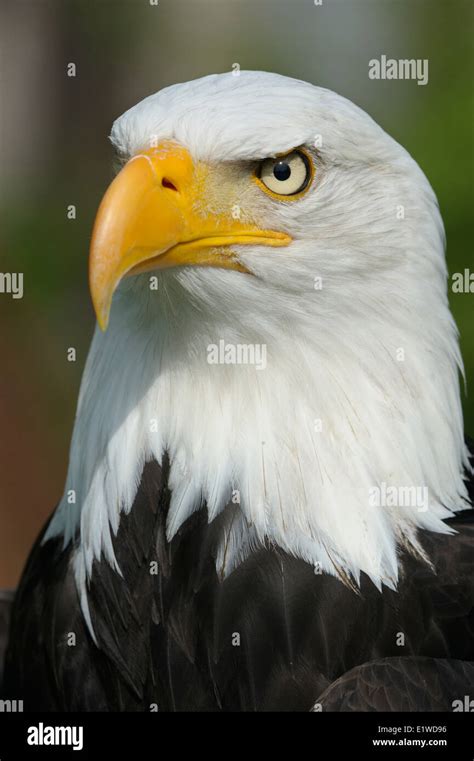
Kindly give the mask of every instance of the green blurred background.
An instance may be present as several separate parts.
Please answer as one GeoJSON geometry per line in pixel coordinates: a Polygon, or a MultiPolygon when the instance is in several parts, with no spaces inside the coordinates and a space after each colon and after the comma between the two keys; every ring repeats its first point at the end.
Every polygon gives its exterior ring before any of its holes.
{"type": "MultiPolygon", "coordinates": [[[[473,139],[474,4],[468,0],[324,0],[319,7],[311,0],[158,0],[156,5],[148,0],[1,0],[0,15],[0,272],[24,272],[24,299],[16,300],[1,294],[0,459],[0,586],[14,586],[33,540],[61,494],[66,471],[69,442],[81,374],[94,324],[87,286],[88,243],[95,210],[112,175],[111,152],[107,137],[113,120],[133,104],[164,86],[215,72],[229,71],[236,62],[244,69],[264,69],[300,78],[335,90],[360,105],[415,157],[436,190],[447,230],[449,271],[454,273],[472,265],[473,214],[473,139]],[[368,79],[368,60],[382,56],[429,59],[429,85],[419,86],[413,81],[376,81],[368,79]],[[67,219],[66,210],[73,203],[77,208],[77,219],[67,219]],[[67,348],[76,347],[77,362],[67,361],[67,348]],[[70,79],[66,73],[68,63],[76,64],[77,76],[70,79]]],[[[460,332],[468,383],[474,381],[473,294],[449,294],[460,332]]],[[[465,399],[466,430],[474,433],[474,404],[471,396],[465,399]]]]}

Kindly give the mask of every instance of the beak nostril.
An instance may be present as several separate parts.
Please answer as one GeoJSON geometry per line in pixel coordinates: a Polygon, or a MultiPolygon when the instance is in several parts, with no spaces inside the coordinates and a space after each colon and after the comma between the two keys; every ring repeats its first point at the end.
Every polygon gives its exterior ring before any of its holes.
{"type": "Polygon", "coordinates": [[[171,190],[176,191],[177,191],[177,187],[175,185],[172,181],[165,177],[162,180],[162,186],[171,190]]]}

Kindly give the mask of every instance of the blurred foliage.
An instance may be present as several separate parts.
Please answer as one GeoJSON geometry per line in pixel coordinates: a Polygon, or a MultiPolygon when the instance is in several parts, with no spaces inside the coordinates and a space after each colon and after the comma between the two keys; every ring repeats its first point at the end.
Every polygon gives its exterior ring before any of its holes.
{"type": "MultiPolygon", "coordinates": [[[[271,70],[334,89],[366,110],[413,155],[427,175],[437,194],[447,232],[449,272],[472,266],[473,208],[473,3],[466,0],[325,0],[317,7],[313,0],[159,0],[156,6],[148,0],[3,0],[0,21],[3,58],[2,101],[10,106],[2,111],[0,214],[1,271],[25,272],[25,297],[22,301],[0,298],[0,316],[15,372],[22,374],[24,383],[2,380],[2,420],[14,415],[16,425],[28,427],[32,414],[39,419],[37,438],[31,437],[20,447],[11,436],[12,462],[36,462],[38,471],[48,470],[47,497],[39,495],[30,522],[35,531],[60,493],[66,466],[68,446],[80,377],[94,323],[87,288],[87,249],[95,210],[111,175],[111,151],[106,139],[113,119],[139,100],[164,86],[218,71],[228,71],[236,61],[242,68],[271,70]],[[383,54],[395,58],[428,58],[430,83],[422,87],[411,81],[374,81],[368,79],[368,61],[383,54]],[[22,389],[15,409],[10,403],[8,381],[22,389]],[[67,347],[77,347],[77,363],[66,362],[67,347]],[[77,206],[77,219],[68,221],[65,210],[70,203],[77,206]],[[65,68],[70,61],[77,65],[77,77],[68,79],[65,68]]],[[[460,332],[469,388],[474,382],[473,295],[450,293],[452,307],[460,332]]],[[[474,431],[473,395],[464,400],[467,431],[474,431]]],[[[21,468],[10,476],[11,490],[21,502],[21,468]]],[[[22,552],[32,539],[28,532],[12,542],[22,552]]],[[[0,580],[14,578],[16,572],[0,569],[0,580]]]]}

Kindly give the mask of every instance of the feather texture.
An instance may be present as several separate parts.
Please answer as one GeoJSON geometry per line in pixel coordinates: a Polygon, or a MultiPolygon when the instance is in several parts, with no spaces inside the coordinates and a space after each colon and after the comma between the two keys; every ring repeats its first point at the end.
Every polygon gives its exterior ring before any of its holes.
{"type": "Polygon", "coordinates": [[[104,560],[95,562],[88,591],[89,610],[98,646],[93,641],[83,617],[72,570],[73,546],[65,552],[57,539],[36,543],[15,601],[6,670],[5,695],[24,696],[25,710],[149,710],[156,705],[162,711],[309,710],[319,701],[323,710],[449,710],[452,702],[465,696],[474,660],[474,510],[458,517],[449,525],[457,532],[447,537],[425,533],[421,541],[435,568],[405,552],[402,556],[399,589],[379,591],[365,575],[358,591],[331,575],[316,574],[310,565],[269,545],[254,552],[224,579],[216,573],[215,554],[234,508],[232,504],[209,524],[204,510],[191,516],[170,543],[166,538],[166,519],[170,504],[167,463],[163,469],[155,461],[145,467],[133,508],[122,520],[114,544],[121,575],[104,560]]]}

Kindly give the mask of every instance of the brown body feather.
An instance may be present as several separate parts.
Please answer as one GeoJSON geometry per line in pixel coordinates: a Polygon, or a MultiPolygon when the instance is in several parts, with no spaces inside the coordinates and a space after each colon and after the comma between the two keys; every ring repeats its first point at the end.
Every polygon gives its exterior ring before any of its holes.
{"type": "Polygon", "coordinates": [[[472,691],[474,662],[474,512],[464,511],[451,521],[457,533],[451,536],[424,533],[421,542],[434,567],[405,553],[400,558],[401,576],[398,589],[380,591],[364,576],[358,594],[333,576],[315,574],[312,567],[269,546],[254,553],[223,581],[215,572],[215,557],[218,541],[234,506],[209,525],[205,508],[192,516],[169,544],[164,531],[169,503],[168,468],[150,462],[144,469],[141,484],[130,515],[123,515],[114,546],[122,577],[104,561],[94,565],[89,592],[90,611],[98,646],[94,644],[81,613],[71,565],[74,545],[64,550],[60,541],[37,542],[26,567],[14,604],[3,692],[5,697],[23,698],[26,710],[149,710],[154,703],[163,711],[200,710],[309,710],[319,701],[323,710],[452,710],[453,701],[472,691]]]}

